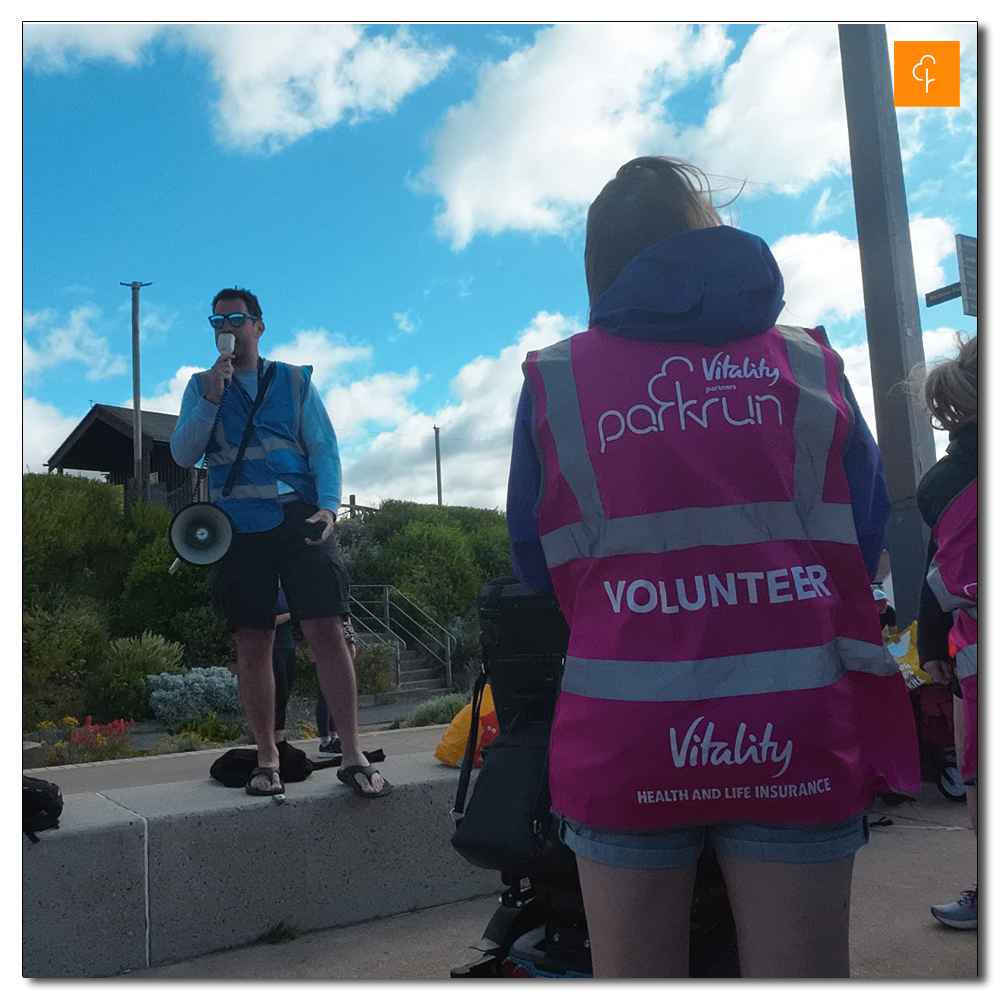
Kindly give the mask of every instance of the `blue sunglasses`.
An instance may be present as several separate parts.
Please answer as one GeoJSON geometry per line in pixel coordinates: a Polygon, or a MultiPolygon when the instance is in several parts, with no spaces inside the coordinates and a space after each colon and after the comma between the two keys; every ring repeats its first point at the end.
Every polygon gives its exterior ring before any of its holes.
{"type": "Polygon", "coordinates": [[[237,312],[227,315],[222,315],[214,314],[207,318],[214,329],[221,329],[227,319],[233,328],[240,328],[247,319],[256,320],[260,318],[255,316],[250,316],[243,313],[237,312]]]}

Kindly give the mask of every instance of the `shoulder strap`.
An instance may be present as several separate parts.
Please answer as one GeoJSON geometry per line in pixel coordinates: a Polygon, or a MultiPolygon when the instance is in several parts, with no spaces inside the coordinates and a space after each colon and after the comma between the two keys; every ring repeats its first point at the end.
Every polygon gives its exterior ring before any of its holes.
{"type": "Polygon", "coordinates": [[[472,714],[465,754],[463,759],[454,808],[451,815],[457,827],[464,815],[464,808],[474,760],[476,747],[478,742],[479,715],[487,679],[487,671],[484,663],[473,690],[472,699],[472,714]]]}
{"type": "Polygon", "coordinates": [[[228,497],[232,491],[243,457],[253,430],[253,421],[266,393],[268,386],[274,375],[276,363],[272,362],[260,380],[257,395],[252,407],[238,451],[222,491],[222,497],[228,497]]]}

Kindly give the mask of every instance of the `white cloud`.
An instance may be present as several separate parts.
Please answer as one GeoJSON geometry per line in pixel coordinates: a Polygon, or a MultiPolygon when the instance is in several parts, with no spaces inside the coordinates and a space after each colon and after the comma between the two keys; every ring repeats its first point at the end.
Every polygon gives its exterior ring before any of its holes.
{"type": "Polygon", "coordinates": [[[155,24],[117,23],[69,23],[61,24],[23,23],[23,66],[52,71],[64,71],[77,62],[89,59],[110,58],[132,66],[140,61],[143,49],[164,26],[155,24]]]}
{"type": "Polygon", "coordinates": [[[22,402],[22,472],[39,474],[48,472],[47,461],[75,428],[82,418],[64,417],[57,408],[33,398],[24,398],[22,402]]]}
{"type": "Polygon", "coordinates": [[[140,61],[144,47],[158,35],[167,42],[206,57],[221,91],[215,115],[218,141],[245,149],[264,148],[272,152],[317,130],[326,129],[345,119],[353,123],[377,113],[391,113],[402,99],[437,76],[452,59],[453,49],[425,47],[404,27],[389,35],[349,23],[233,22],[221,29],[217,24],[158,25],[150,24],[38,24],[25,26],[23,56],[25,66],[54,71],[64,70],[85,59],[112,58],[131,66],[140,61]]]}
{"type": "MultiPolygon", "coordinates": [[[[151,397],[140,396],[140,406],[142,411],[172,414],[179,414],[184,391],[192,375],[203,369],[196,366],[184,366],[169,380],[164,391],[151,397]]],[[[131,408],[134,402],[131,397],[119,405],[131,408]]]]}
{"type": "Polygon", "coordinates": [[[448,111],[441,129],[433,136],[434,160],[420,175],[420,183],[440,193],[445,204],[437,219],[437,230],[457,248],[464,247],[478,230],[494,234],[508,228],[542,232],[562,232],[581,220],[584,209],[621,164],[638,155],[669,150],[675,129],[667,120],[663,102],[694,76],[720,68],[732,44],[720,26],[655,23],[562,24],[538,31],[533,44],[518,50],[502,62],[482,68],[474,98],[448,111]]]}
{"type": "Polygon", "coordinates": [[[294,342],[281,344],[269,348],[262,340],[260,344],[261,353],[266,357],[297,365],[311,365],[313,369],[312,383],[321,390],[344,381],[343,366],[370,359],[372,352],[370,347],[348,345],[342,334],[330,334],[324,328],[314,331],[302,331],[297,334],[294,342]]]}
{"type": "Polygon", "coordinates": [[[331,389],[325,397],[325,403],[338,437],[342,441],[358,432],[367,424],[373,424],[379,427],[395,427],[404,422],[414,413],[414,409],[406,397],[419,386],[420,378],[415,368],[404,375],[389,372],[376,374],[365,379],[331,389]]]}
{"type": "MultiPolygon", "coordinates": [[[[832,318],[845,320],[863,312],[864,304],[858,243],[836,232],[817,234],[797,234],[784,237],[776,242],[772,251],[784,277],[786,305],[779,318],[779,322],[810,326],[832,318]]],[[[917,293],[921,295],[944,284],[944,271],[940,262],[955,253],[954,228],[942,218],[925,218],[917,213],[909,223],[917,293]]]]}
{"type": "Polygon", "coordinates": [[[440,427],[443,501],[448,504],[505,508],[514,415],[522,381],[520,365],[528,351],[547,346],[582,328],[578,320],[541,311],[511,345],[503,349],[497,357],[480,357],[464,366],[450,383],[455,401],[432,414],[413,413],[392,432],[380,433],[367,449],[344,461],[344,495],[353,494],[376,501],[387,498],[402,498],[425,502],[437,502],[434,427],[440,427]]]}
{"type": "Polygon", "coordinates": [[[23,330],[37,337],[37,347],[24,338],[23,351],[24,374],[28,376],[53,366],[73,361],[83,364],[87,369],[86,377],[90,382],[123,374],[128,371],[128,358],[112,353],[106,339],[93,331],[92,323],[100,318],[100,310],[90,306],[82,306],[71,311],[68,322],[62,326],[56,326],[57,316],[52,310],[43,310],[37,313],[23,312],[23,330]]]}
{"type": "Polygon", "coordinates": [[[911,217],[910,224],[911,243],[917,291],[920,296],[944,285],[944,270],[939,262],[956,252],[955,235],[954,226],[943,219],[935,217],[925,218],[919,213],[911,217]]]}
{"type": "Polygon", "coordinates": [[[328,128],[345,118],[355,123],[377,112],[392,112],[400,100],[434,78],[446,67],[454,52],[449,48],[425,48],[403,27],[392,35],[372,34],[356,24],[318,23],[230,23],[224,33],[212,25],[187,26],[183,31],[187,44],[207,54],[222,92],[217,110],[217,131],[220,141],[247,148],[264,146],[272,152],[316,130],[328,128]]]}
{"type": "Polygon", "coordinates": [[[412,309],[405,312],[395,312],[392,317],[401,333],[410,334],[415,332],[418,327],[419,323],[414,321],[411,316],[412,309]]]}
{"type": "Polygon", "coordinates": [[[862,311],[863,307],[860,261],[857,242],[834,232],[818,234],[800,234],[783,237],[771,249],[784,277],[786,305],[779,318],[779,322],[813,326],[825,316],[846,319],[862,311]]]}
{"type": "Polygon", "coordinates": [[[807,23],[764,24],[751,37],[739,59],[727,69],[719,91],[719,100],[702,125],[689,129],[680,138],[681,153],[708,173],[749,180],[745,195],[751,196],[759,184],[783,193],[797,193],[830,173],[846,173],[850,165],[837,24],[807,23]]]}

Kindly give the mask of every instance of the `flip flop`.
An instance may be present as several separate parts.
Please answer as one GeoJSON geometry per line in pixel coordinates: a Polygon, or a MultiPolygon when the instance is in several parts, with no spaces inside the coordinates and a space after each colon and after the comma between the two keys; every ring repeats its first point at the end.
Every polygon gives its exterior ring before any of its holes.
{"type": "Polygon", "coordinates": [[[245,787],[247,794],[257,796],[272,796],[284,793],[285,789],[283,784],[280,778],[279,767],[259,766],[254,768],[245,787]],[[273,782],[276,778],[279,784],[275,787],[273,783],[271,788],[267,790],[263,790],[253,787],[251,783],[254,778],[261,775],[267,775],[273,782]]]}
{"type": "Polygon", "coordinates": [[[390,792],[391,786],[387,780],[383,779],[383,788],[378,791],[367,791],[362,789],[354,779],[357,774],[362,774],[370,779],[376,773],[380,773],[373,765],[351,765],[337,771],[337,778],[342,782],[349,785],[356,794],[363,798],[369,799],[387,796],[390,792]]]}

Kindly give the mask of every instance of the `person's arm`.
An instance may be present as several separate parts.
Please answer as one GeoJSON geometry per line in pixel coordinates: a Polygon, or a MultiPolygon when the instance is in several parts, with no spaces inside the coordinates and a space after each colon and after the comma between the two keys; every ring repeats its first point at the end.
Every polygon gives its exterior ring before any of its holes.
{"type": "Polygon", "coordinates": [[[204,454],[218,413],[218,407],[202,397],[200,383],[197,376],[192,376],[187,385],[183,396],[180,414],[170,438],[170,449],[175,462],[180,466],[186,468],[194,467],[204,454]]]}
{"type": "Polygon", "coordinates": [[[321,538],[311,544],[319,544],[327,538],[332,531],[341,499],[341,464],[335,431],[318,392],[310,380],[307,386],[302,408],[301,434],[310,470],[314,477],[320,510],[307,521],[325,520],[326,527],[321,538]]]}
{"type": "Polygon", "coordinates": [[[515,420],[506,514],[509,534],[512,565],[519,580],[535,591],[551,591],[553,587],[539,537],[537,508],[542,488],[542,466],[536,449],[532,427],[532,400],[526,384],[522,388],[515,420]]]}
{"type": "Polygon", "coordinates": [[[842,381],[845,399],[852,408],[854,417],[852,428],[843,453],[843,463],[849,487],[856,532],[870,580],[874,580],[882,553],[886,528],[892,509],[879,449],[862,415],[849,382],[845,376],[842,381]]]}

